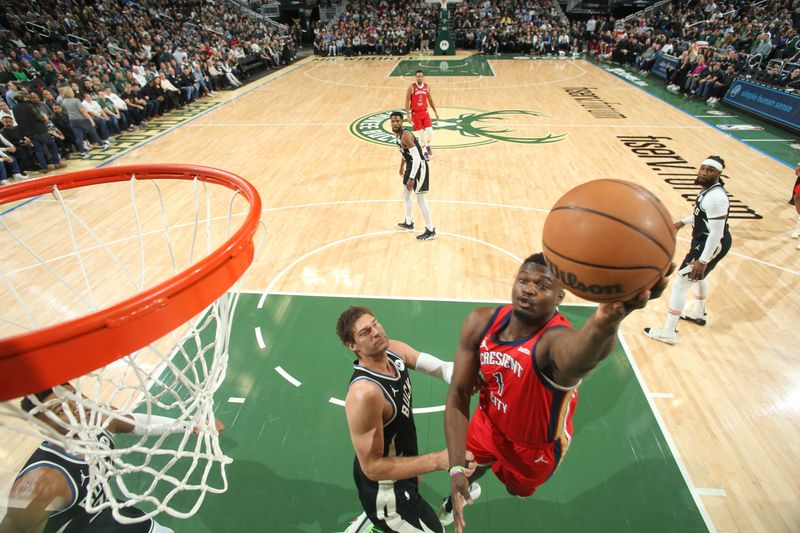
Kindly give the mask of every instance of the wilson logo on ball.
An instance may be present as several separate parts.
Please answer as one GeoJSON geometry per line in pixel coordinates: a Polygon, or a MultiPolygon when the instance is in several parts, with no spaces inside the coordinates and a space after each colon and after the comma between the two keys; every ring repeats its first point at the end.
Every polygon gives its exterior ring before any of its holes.
{"type": "Polygon", "coordinates": [[[554,263],[551,261],[549,262],[550,270],[562,285],[579,292],[597,295],[622,295],[624,292],[621,284],[602,285],[594,284],[586,284],[579,280],[576,274],[562,270],[554,263]]]}
{"type": "Polygon", "coordinates": [[[555,275],[567,290],[582,298],[596,302],[628,301],[653,286],[670,267],[675,247],[675,231],[672,217],[658,198],[638,184],[617,179],[600,179],[581,184],[564,194],[551,209],[545,221],[542,233],[542,250],[555,275]]]}

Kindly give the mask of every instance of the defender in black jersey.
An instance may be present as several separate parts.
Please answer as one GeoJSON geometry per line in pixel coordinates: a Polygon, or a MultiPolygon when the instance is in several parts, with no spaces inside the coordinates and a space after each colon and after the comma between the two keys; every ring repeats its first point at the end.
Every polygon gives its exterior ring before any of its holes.
{"type": "MultiPolygon", "coordinates": [[[[108,499],[101,487],[90,494],[88,490],[89,466],[83,458],[71,455],[58,445],[44,441],[30,457],[18,475],[14,485],[23,492],[28,488],[33,488],[39,498],[33,498],[26,509],[13,509],[9,505],[9,514],[0,526],[0,531],[7,531],[6,526],[26,524],[41,524],[45,520],[44,533],[90,532],[95,533],[104,532],[145,533],[158,532],[167,533],[173,531],[149,519],[135,524],[121,524],[113,517],[111,509],[107,508],[98,513],[90,513],[85,509],[88,502],[98,506],[108,499]],[[43,516],[50,508],[46,505],[52,499],[56,506],[48,516],[43,516]]],[[[100,438],[111,450],[114,446],[114,439],[110,433],[105,432],[100,438]]],[[[128,517],[141,517],[144,513],[135,507],[122,511],[128,517]]],[[[15,497],[15,491],[12,487],[11,499],[15,497]]]]}
{"type": "MultiPolygon", "coordinates": [[[[59,445],[45,440],[36,449],[20,471],[11,489],[7,513],[0,524],[0,531],[38,531],[64,533],[173,533],[171,529],[159,524],[153,518],[130,524],[123,524],[117,521],[109,507],[93,514],[87,511],[87,504],[100,505],[108,499],[102,488],[88,493],[89,465],[83,458],[69,454],[59,445]]],[[[113,433],[127,433],[156,435],[175,430],[174,420],[166,417],[133,414],[128,418],[114,418],[108,422],[108,430],[100,434],[99,441],[111,451],[114,447],[113,433]]],[[[74,405],[51,388],[33,395],[47,410],[61,420],[69,420],[63,409],[75,410],[74,405]]],[[[61,434],[64,428],[40,411],[35,416],[61,434]]],[[[133,518],[141,517],[145,514],[134,506],[120,511],[125,516],[133,518]]],[[[33,400],[26,396],[21,403],[21,409],[31,413],[34,408],[33,400]]],[[[60,386],[73,394],[75,390],[69,383],[60,386]]],[[[218,421],[217,429],[221,431],[223,427],[218,421]]]]}
{"type": "Polygon", "coordinates": [[[399,112],[394,112],[390,115],[391,127],[396,136],[395,141],[397,146],[401,153],[402,157],[399,173],[403,178],[405,213],[405,220],[397,225],[401,229],[411,232],[414,228],[412,213],[411,192],[416,193],[417,201],[423,214],[427,231],[417,236],[417,240],[426,240],[435,239],[436,233],[425,196],[429,190],[430,178],[428,161],[424,159],[422,149],[418,141],[412,132],[403,128],[403,114],[399,112]]]}
{"type": "MultiPolygon", "coordinates": [[[[383,328],[370,310],[364,307],[352,307],[342,312],[337,324],[337,333],[343,344],[357,355],[345,402],[345,409],[351,437],[356,454],[354,462],[354,479],[365,514],[376,527],[385,532],[444,532],[433,508],[418,493],[418,476],[436,470],[447,470],[448,464],[447,451],[418,455],[416,431],[412,410],[412,389],[408,371],[409,367],[449,382],[452,375],[452,363],[442,361],[432,355],[419,352],[405,343],[389,340],[383,328]]],[[[474,470],[474,462],[468,466],[474,470]]]]}
{"type": "Polygon", "coordinates": [[[644,329],[644,334],[655,340],[669,344],[677,344],[677,322],[681,319],[703,326],[707,323],[706,298],[708,291],[706,277],[727,254],[731,247],[732,240],[727,221],[730,204],[720,176],[724,167],[724,160],[718,156],[709,156],[700,165],[696,182],[702,188],[696,199],[694,214],[674,223],[676,231],[691,223],[693,227],[690,249],[676,274],[670,297],[667,318],[662,328],[649,327],[644,329]],[[687,290],[694,285],[695,300],[693,308],[690,312],[684,312],[687,290]]]}

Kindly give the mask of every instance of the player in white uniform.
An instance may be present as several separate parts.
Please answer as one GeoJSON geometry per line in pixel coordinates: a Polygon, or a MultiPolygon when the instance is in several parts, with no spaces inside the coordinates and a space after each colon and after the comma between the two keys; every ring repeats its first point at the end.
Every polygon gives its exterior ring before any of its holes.
{"type": "Polygon", "coordinates": [[[729,251],[732,243],[731,236],[727,222],[729,211],[729,200],[721,179],[721,174],[725,164],[720,156],[710,156],[700,164],[696,183],[701,186],[701,191],[696,200],[694,213],[675,223],[676,231],[691,223],[693,227],[691,247],[675,277],[670,296],[667,318],[662,328],[649,327],[644,329],[644,334],[655,340],[674,345],[677,341],[677,323],[680,318],[704,327],[707,321],[707,314],[705,308],[708,289],[706,277],[729,251]],[[694,289],[695,302],[690,313],[684,313],[687,291],[692,285],[694,289]]]}

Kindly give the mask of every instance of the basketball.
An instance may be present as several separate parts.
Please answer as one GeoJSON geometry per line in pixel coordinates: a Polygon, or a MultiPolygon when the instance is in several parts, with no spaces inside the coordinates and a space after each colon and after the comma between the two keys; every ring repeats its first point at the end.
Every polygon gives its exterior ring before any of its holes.
{"type": "Polygon", "coordinates": [[[562,196],[551,209],[544,223],[542,249],[551,271],[565,288],[581,298],[599,303],[630,300],[640,292],[653,286],[669,267],[673,257],[676,243],[674,226],[669,212],[657,197],[637,184],[623,180],[601,179],[579,185],[562,196]]]}

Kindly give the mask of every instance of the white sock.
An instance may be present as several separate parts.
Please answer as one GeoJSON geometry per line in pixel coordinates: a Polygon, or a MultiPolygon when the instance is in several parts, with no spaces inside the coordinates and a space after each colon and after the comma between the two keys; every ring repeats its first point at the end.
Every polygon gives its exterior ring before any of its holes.
{"type": "Polygon", "coordinates": [[[687,277],[677,274],[674,280],[672,289],[669,300],[669,305],[667,317],[664,326],[664,332],[668,334],[674,334],[677,328],[677,324],[680,316],[686,303],[686,293],[689,287],[692,282],[687,277]]]}
{"type": "Polygon", "coordinates": [[[430,146],[432,144],[433,128],[431,127],[427,127],[426,129],[425,127],[426,137],[426,146],[430,146]]]}
{"type": "Polygon", "coordinates": [[[427,146],[426,142],[425,129],[421,129],[423,130],[416,130],[415,129],[414,134],[419,141],[422,148],[424,148],[427,146]]]}
{"type": "Polygon", "coordinates": [[[425,198],[425,193],[417,193],[417,201],[422,211],[425,223],[426,229],[433,231],[434,227],[432,221],[431,213],[425,198]]]}
{"type": "Polygon", "coordinates": [[[411,197],[411,193],[408,189],[404,187],[403,192],[403,198],[405,206],[405,223],[410,225],[413,221],[412,216],[412,208],[413,206],[411,197]]]}
{"type": "Polygon", "coordinates": [[[695,282],[694,294],[695,298],[692,315],[699,318],[703,317],[705,313],[705,306],[708,290],[707,281],[705,279],[695,282]]]}

